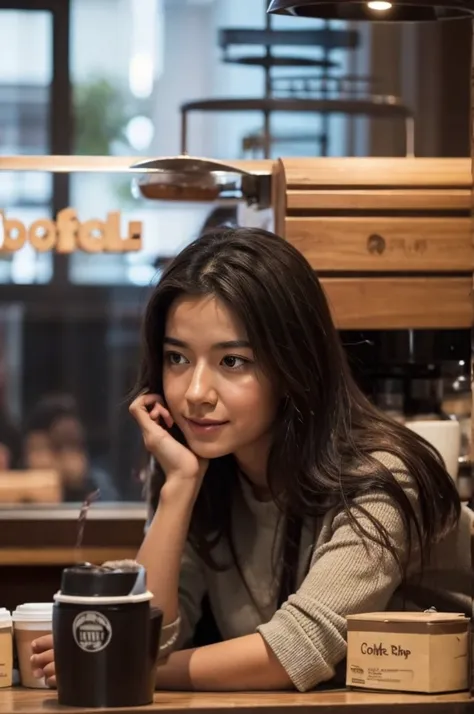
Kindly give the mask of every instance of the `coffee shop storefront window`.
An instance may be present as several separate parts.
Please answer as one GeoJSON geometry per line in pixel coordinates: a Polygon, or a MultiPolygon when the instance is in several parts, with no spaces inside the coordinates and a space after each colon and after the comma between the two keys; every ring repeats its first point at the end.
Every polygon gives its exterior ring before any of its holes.
{"type": "MultiPolygon", "coordinates": [[[[219,45],[219,32],[227,27],[264,28],[266,0],[217,0],[205,3],[186,3],[163,0],[119,0],[115,1],[114,30],[110,26],[110,0],[71,0],[71,74],[74,103],[74,152],[79,154],[172,156],[180,153],[180,106],[187,101],[207,97],[262,97],[266,88],[261,67],[249,67],[224,61],[225,52],[219,45]]],[[[80,209],[98,213],[102,206],[118,206],[124,214],[139,215],[146,225],[143,252],[139,255],[92,257],[79,252],[70,258],[70,280],[77,284],[144,285],[153,277],[156,259],[169,256],[196,235],[213,208],[193,205],[138,204],[132,198],[128,179],[98,174],[92,175],[77,174],[71,177],[72,203],[80,209]]],[[[215,113],[193,115],[189,123],[189,150],[192,155],[225,159],[252,158],[245,150],[245,138],[261,130],[263,119],[261,112],[215,113]]],[[[273,132],[280,137],[308,136],[308,140],[275,144],[272,155],[317,155],[322,125],[321,117],[313,114],[276,113],[272,117],[273,132]]],[[[328,118],[329,155],[346,154],[347,119],[335,115],[328,118]]],[[[275,55],[295,54],[314,60],[322,59],[323,51],[320,47],[274,47],[275,55]]],[[[273,21],[276,30],[308,27],[308,21],[276,16],[273,21]]],[[[336,48],[331,53],[331,60],[344,72],[351,63],[348,50],[336,48]]],[[[260,46],[230,48],[232,55],[245,54],[259,55],[266,51],[260,46]]],[[[298,71],[309,78],[316,72],[310,67],[298,71]]],[[[309,23],[313,29],[324,26],[321,20],[309,23]]],[[[291,68],[280,71],[283,77],[295,72],[291,68]]]]}
{"type": "MultiPolygon", "coordinates": [[[[160,265],[197,236],[216,207],[212,204],[159,204],[132,197],[129,175],[118,172],[81,172],[58,176],[44,171],[0,171],[0,207],[5,221],[16,220],[28,230],[39,219],[56,221],[58,212],[71,206],[80,221],[106,221],[109,214],[119,212],[122,237],[134,221],[142,223],[142,248],[139,252],[59,254],[56,250],[36,251],[28,238],[20,251],[0,253],[0,502],[79,501],[92,488],[100,488],[103,500],[140,501],[144,495],[139,476],[144,457],[138,430],[128,415],[127,401],[138,367],[141,316],[151,286],[159,275],[160,265]],[[60,473],[59,489],[50,473],[60,473]]],[[[220,29],[231,26],[262,28],[265,24],[265,2],[258,0],[222,0],[198,4],[161,0],[70,0],[70,28],[60,27],[53,21],[64,6],[63,0],[33,3],[0,2],[0,155],[26,155],[71,154],[136,157],[177,155],[180,151],[180,105],[189,100],[223,95],[261,97],[265,89],[262,71],[224,62],[218,39],[220,29]],[[62,72],[53,71],[53,57],[64,44],[65,33],[69,39],[68,57],[61,64],[62,72]],[[72,112],[62,120],[69,80],[72,90],[72,112]]],[[[225,159],[246,158],[243,138],[262,128],[262,113],[194,115],[189,128],[189,146],[192,154],[225,159]]],[[[319,134],[319,117],[276,115],[272,120],[275,133],[286,134],[289,126],[319,134]]],[[[346,120],[333,118],[330,125],[330,154],[345,154],[346,120]]],[[[318,149],[311,143],[277,146],[272,154],[316,154],[318,149]]],[[[275,28],[294,27],[286,18],[276,18],[275,28]]],[[[342,50],[334,55],[344,69],[349,61],[342,50]]],[[[321,49],[307,48],[302,52],[317,58],[321,49]]],[[[235,207],[229,207],[230,219],[242,218],[235,207]]],[[[256,219],[250,211],[244,220],[256,219]]],[[[261,47],[249,50],[264,53],[261,47]]]]}
{"type": "MultiPolygon", "coordinates": [[[[2,49],[2,60],[0,64],[0,152],[5,155],[26,154],[46,154],[50,151],[49,114],[51,102],[51,87],[53,68],[51,51],[52,41],[52,15],[45,11],[26,12],[21,10],[0,9],[0,45],[2,49]]],[[[29,224],[39,216],[50,216],[53,186],[50,175],[43,173],[29,173],[1,172],[0,177],[0,210],[6,208],[24,223],[29,224]]],[[[51,254],[38,254],[27,244],[21,251],[12,255],[0,255],[0,283],[32,284],[49,282],[52,274],[51,254]]]]}

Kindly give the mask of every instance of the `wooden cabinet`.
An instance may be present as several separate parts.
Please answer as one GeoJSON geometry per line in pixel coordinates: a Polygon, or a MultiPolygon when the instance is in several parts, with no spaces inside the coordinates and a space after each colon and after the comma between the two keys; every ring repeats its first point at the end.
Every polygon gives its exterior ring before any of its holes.
{"type": "Polygon", "coordinates": [[[345,158],[281,159],[274,167],[274,201],[276,212],[276,231],[283,235],[305,255],[322,280],[337,326],[341,329],[377,329],[470,328],[473,322],[472,273],[474,266],[471,214],[471,175],[469,159],[345,158]]]}

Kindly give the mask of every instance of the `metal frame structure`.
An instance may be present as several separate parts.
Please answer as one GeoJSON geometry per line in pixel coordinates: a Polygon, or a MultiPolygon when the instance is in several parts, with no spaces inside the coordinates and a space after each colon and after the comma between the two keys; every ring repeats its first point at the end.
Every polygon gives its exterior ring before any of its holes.
{"type": "MultiPolygon", "coordinates": [[[[62,154],[67,155],[72,153],[73,121],[71,81],[70,74],[70,0],[0,0],[0,10],[31,11],[46,11],[51,13],[53,25],[52,60],[53,73],[51,87],[49,135],[49,146],[51,154],[62,154]]],[[[70,187],[69,174],[53,174],[52,210],[54,214],[69,204],[70,187]]],[[[52,285],[64,285],[68,283],[68,256],[54,255],[52,285]]]]}

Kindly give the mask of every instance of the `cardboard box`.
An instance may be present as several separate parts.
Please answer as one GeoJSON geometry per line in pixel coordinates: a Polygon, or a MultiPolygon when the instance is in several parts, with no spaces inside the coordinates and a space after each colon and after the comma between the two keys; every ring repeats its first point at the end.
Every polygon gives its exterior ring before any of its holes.
{"type": "Polygon", "coordinates": [[[428,612],[383,612],[347,616],[348,639],[346,686],[382,690],[429,693],[435,693],[465,690],[469,688],[469,619],[463,614],[428,612]]]}

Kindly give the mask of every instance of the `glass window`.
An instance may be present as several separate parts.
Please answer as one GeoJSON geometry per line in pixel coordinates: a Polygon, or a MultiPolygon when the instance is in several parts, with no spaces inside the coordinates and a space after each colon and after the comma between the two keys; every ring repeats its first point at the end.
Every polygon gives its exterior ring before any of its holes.
{"type": "MultiPolygon", "coordinates": [[[[70,173],[68,202],[81,220],[106,219],[108,212],[120,212],[122,235],[131,221],[141,221],[143,246],[139,252],[122,254],[73,253],[66,259],[35,251],[29,245],[12,255],[0,254],[0,433],[0,472],[2,468],[2,439],[8,439],[12,467],[59,472],[61,489],[52,500],[78,501],[90,490],[100,487],[103,500],[141,500],[142,487],[137,477],[143,454],[139,431],[128,413],[127,398],[137,372],[141,318],[150,286],[156,278],[163,260],[174,255],[198,235],[217,205],[149,202],[132,196],[130,173],[106,170],[70,173]]],[[[266,90],[262,67],[248,67],[225,59],[265,53],[261,46],[219,47],[219,32],[230,27],[265,28],[265,0],[71,0],[71,73],[74,109],[74,154],[128,157],[125,166],[144,156],[179,155],[181,147],[180,108],[186,101],[221,97],[261,98],[266,90]]],[[[51,14],[40,11],[0,11],[0,40],[8,49],[8,63],[0,68],[0,152],[4,154],[51,154],[50,137],[53,33],[51,14]]],[[[188,142],[192,154],[232,160],[262,155],[261,146],[248,149],[248,139],[262,135],[262,112],[196,113],[190,116],[188,142]]],[[[40,218],[52,217],[53,176],[45,172],[0,172],[0,229],[10,230],[9,220],[18,220],[27,227],[40,218]]],[[[274,113],[270,124],[276,138],[271,155],[320,153],[320,133],[327,128],[330,154],[345,153],[345,119],[332,117],[325,123],[318,115],[274,113]]],[[[248,207],[222,206],[227,217],[271,227],[271,210],[257,217],[248,207]]],[[[275,55],[304,56],[317,62],[324,57],[321,48],[278,47],[275,55]]],[[[308,21],[277,17],[272,20],[276,29],[308,27],[308,21]]],[[[281,79],[293,82],[291,91],[307,96],[289,68],[278,72],[281,79]]],[[[345,51],[335,50],[330,54],[344,72],[349,60],[345,51]]],[[[277,97],[289,91],[275,82],[272,90],[277,97]]],[[[309,83],[315,71],[311,68],[299,71],[309,83]]],[[[68,194],[55,195],[55,211],[68,194]]],[[[316,20],[309,26],[322,27],[316,20]]]]}
{"type": "MultiPolygon", "coordinates": [[[[81,154],[140,156],[166,156],[179,154],[181,149],[180,106],[191,100],[222,97],[259,98],[265,95],[264,69],[224,61],[232,57],[265,54],[262,46],[233,46],[226,50],[218,45],[221,29],[236,27],[264,29],[266,21],[266,0],[212,0],[192,3],[179,0],[81,0],[72,0],[71,37],[71,69],[74,94],[75,131],[74,152],[81,154]],[[111,24],[111,4],[114,20],[111,24]]],[[[145,250],[139,255],[88,255],[76,252],[70,259],[70,281],[82,284],[146,284],[153,277],[156,260],[173,254],[196,236],[213,206],[135,202],[131,196],[129,178],[102,174],[77,174],[71,179],[72,201],[79,212],[100,214],[104,209],[121,210],[124,221],[136,215],[144,222],[145,250]]],[[[262,134],[263,120],[262,112],[196,113],[189,116],[188,148],[191,154],[225,159],[252,158],[256,152],[247,148],[248,142],[262,134]]],[[[291,114],[280,112],[272,115],[271,128],[277,140],[272,147],[272,155],[318,155],[321,151],[321,135],[326,133],[328,154],[343,155],[346,149],[347,121],[341,116],[322,117],[312,113],[291,114]]],[[[295,72],[304,79],[292,82],[290,90],[275,82],[273,91],[275,95],[311,96],[316,91],[311,83],[322,70],[318,67],[278,69],[278,76],[289,81],[295,72]]],[[[339,49],[326,53],[319,47],[277,47],[274,54],[318,60],[329,59],[341,75],[349,65],[348,51],[339,49]]],[[[322,21],[275,16],[272,20],[275,29],[323,28],[322,21]]],[[[333,23],[331,27],[344,27],[343,23],[333,23]]]]}
{"type": "Polygon", "coordinates": [[[71,175],[71,203],[83,219],[94,217],[105,218],[108,212],[117,211],[121,213],[122,230],[125,234],[127,223],[138,220],[142,225],[142,247],[140,251],[123,254],[90,254],[79,252],[73,254],[70,259],[70,279],[74,284],[121,285],[149,285],[156,273],[159,259],[174,256],[198,234],[200,228],[213,208],[213,204],[159,203],[132,198],[130,173],[80,173],[71,175]]]}
{"type": "MultiPolygon", "coordinates": [[[[52,72],[52,15],[45,11],[0,10],[0,45],[2,49],[2,60],[0,64],[0,154],[8,155],[27,154],[50,154],[50,111],[52,72]]],[[[0,176],[0,210],[6,218],[14,218],[27,225],[39,218],[49,218],[51,214],[52,184],[50,175],[42,173],[24,173],[2,172],[0,176]]],[[[36,253],[27,242],[24,248],[12,254],[0,254],[0,283],[47,283],[52,277],[52,258],[50,253],[36,253]]],[[[0,216],[0,239],[3,239],[3,223],[0,216]]]]}

